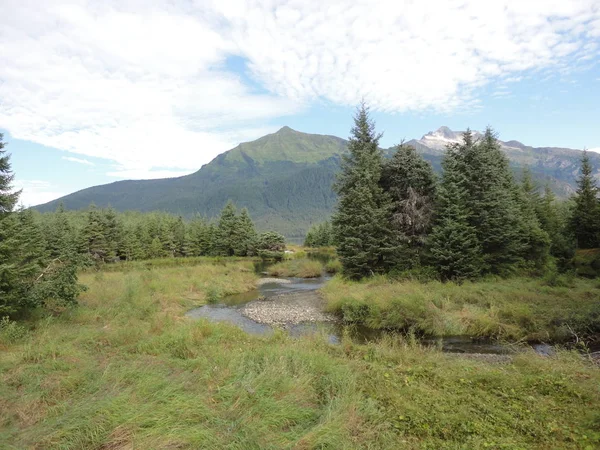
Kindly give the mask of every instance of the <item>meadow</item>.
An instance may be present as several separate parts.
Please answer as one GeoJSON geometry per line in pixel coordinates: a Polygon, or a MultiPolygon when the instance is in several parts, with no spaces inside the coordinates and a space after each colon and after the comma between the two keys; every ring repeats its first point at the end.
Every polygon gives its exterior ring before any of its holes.
{"type": "MultiPolygon", "coordinates": [[[[5,322],[0,330],[0,447],[8,449],[286,449],[335,449],[460,448],[515,449],[524,448],[591,449],[600,446],[600,369],[576,352],[560,351],[551,357],[541,357],[527,350],[507,362],[490,362],[442,353],[435,349],[422,347],[412,339],[388,338],[362,346],[345,337],[340,345],[329,345],[321,335],[294,340],[281,330],[268,337],[250,336],[232,326],[191,320],[183,316],[188,309],[220,296],[252,289],[257,280],[251,261],[197,259],[192,266],[164,263],[127,265],[107,271],[82,273],[80,280],[89,287],[76,307],[39,314],[20,324],[5,322]]],[[[349,285],[335,278],[325,290],[328,297],[339,288],[344,296],[366,297],[367,288],[375,290],[374,299],[382,292],[381,280],[349,285]]],[[[576,293],[596,292],[591,284],[577,288],[576,293]]]]}
{"type": "Polygon", "coordinates": [[[410,331],[426,336],[442,336],[463,335],[494,338],[515,341],[520,340],[550,342],[584,339],[600,334],[600,281],[591,279],[562,277],[557,280],[534,278],[487,279],[459,284],[434,281],[423,282],[416,280],[396,280],[382,276],[353,282],[337,277],[330,281],[323,290],[330,311],[335,312],[347,322],[358,323],[376,329],[386,329],[410,331]]]}

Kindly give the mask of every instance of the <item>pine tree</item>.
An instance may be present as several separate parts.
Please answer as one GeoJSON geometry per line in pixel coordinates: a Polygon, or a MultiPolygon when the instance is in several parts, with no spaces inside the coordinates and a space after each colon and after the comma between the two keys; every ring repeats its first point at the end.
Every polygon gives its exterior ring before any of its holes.
{"type": "Polygon", "coordinates": [[[187,256],[200,256],[209,255],[211,244],[208,227],[205,221],[200,217],[195,217],[189,224],[187,228],[187,256]]]}
{"type": "Polygon", "coordinates": [[[592,248],[596,248],[600,246],[600,206],[598,202],[598,188],[595,180],[592,174],[593,170],[586,151],[584,151],[582,156],[581,165],[581,174],[577,182],[578,186],[574,199],[575,203],[570,222],[577,243],[577,247],[583,249],[592,248]]]}
{"type": "Polygon", "coordinates": [[[123,236],[123,226],[115,210],[111,207],[110,207],[102,211],[102,219],[101,223],[103,228],[102,233],[105,239],[106,247],[106,253],[104,257],[105,261],[113,262],[114,261],[118,261],[122,255],[121,252],[123,236]]]}
{"type": "Polygon", "coordinates": [[[334,186],[338,196],[338,205],[332,221],[334,227],[338,254],[342,263],[344,272],[348,277],[356,279],[376,273],[383,273],[393,265],[393,238],[389,224],[389,218],[391,214],[391,202],[380,186],[382,161],[382,154],[378,144],[380,137],[375,131],[375,124],[369,117],[368,110],[364,103],[359,108],[354,118],[354,123],[348,145],[349,155],[343,155],[340,175],[334,186]]]}
{"type": "Polygon", "coordinates": [[[185,256],[185,246],[186,226],[181,216],[178,216],[177,220],[172,222],[170,228],[171,234],[173,237],[173,250],[174,256],[178,257],[185,256]]]}
{"type": "Polygon", "coordinates": [[[105,230],[104,221],[101,213],[93,203],[88,209],[87,216],[87,220],[82,231],[81,240],[82,252],[88,255],[94,262],[106,262],[109,254],[105,230]]]}
{"type": "Polygon", "coordinates": [[[311,227],[308,231],[305,239],[304,246],[309,247],[326,247],[334,245],[333,232],[332,226],[329,221],[325,221],[325,222],[311,226],[311,227]]]}
{"type": "Polygon", "coordinates": [[[9,213],[12,212],[18,201],[21,191],[14,191],[12,188],[12,183],[14,179],[14,175],[11,170],[10,157],[4,149],[6,145],[3,141],[3,134],[0,132],[0,219],[9,213]]]}
{"type": "Polygon", "coordinates": [[[160,258],[166,256],[166,253],[163,245],[158,237],[155,237],[151,242],[147,254],[148,258],[160,258]]]}
{"type": "Polygon", "coordinates": [[[484,271],[503,274],[512,270],[515,264],[521,262],[524,246],[519,234],[521,230],[521,213],[515,197],[516,188],[507,157],[503,153],[492,129],[488,127],[481,141],[474,144],[470,130],[465,133],[462,144],[456,147],[458,154],[458,167],[466,176],[466,187],[468,195],[467,205],[470,210],[468,216],[469,224],[474,228],[483,253],[484,271]]]}
{"type": "Polygon", "coordinates": [[[71,256],[75,255],[75,233],[68,219],[63,203],[61,201],[54,214],[48,219],[43,222],[47,224],[46,231],[46,237],[47,247],[50,258],[57,258],[71,256]]]}
{"type": "Polygon", "coordinates": [[[413,147],[402,144],[396,147],[393,157],[384,163],[381,181],[381,186],[389,195],[392,201],[393,208],[390,220],[398,250],[396,254],[397,264],[401,269],[408,269],[420,263],[420,252],[431,229],[433,216],[433,204],[435,199],[436,181],[431,165],[422,158],[413,147]]]}
{"type": "Polygon", "coordinates": [[[279,260],[283,258],[285,249],[285,238],[281,234],[274,232],[267,232],[259,234],[257,241],[257,254],[261,257],[267,259],[274,259],[279,260]]]}
{"type": "Polygon", "coordinates": [[[230,199],[221,212],[218,224],[218,228],[216,244],[216,249],[219,256],[233,256],[238,242],[238,218],[236,214],[236,207],[230,199]]]}
{"type": "Polygon", "coordinates": [[[237,219],[237,242],[235,243],[234,252],[236,256],[251,256],[255,254],[255,251],[257,235],[254,224],[248,212],[247,208],[243,208],[240,213],[239,217],[237,219]]]}
{"type": "Polygon", "coordinates": [[[547,233],[550,239],[550,253],[556,260],[557,265],[560,270],[566,269],[569,263],[574,256],[575,242],[574,238],[568,227],[568,215],[563,212],[567,209],[565,204],[557,204],[555,195],[546,183],[543,195],[536,209],[541,228],[547,233]]]}
{"type": "Polygon", "coordinates": [[[533,182],[529,169],[524,169],[521,185],[515,190],[515,197],[520,209],[519,227],[520,229],[519,236],[522,246],[522,255],[525,261],[532,265],[538,270],[542,270],[548,261],[550,246],[550,238],[547,232],[542,229],[538,215],[537,209],[541,201],[538,191],[533,182]]]}
{"type": "MultiPolygon", "coordinates": [[[[441,185],[438,192],[436,219],[429,241],[432,264],[436,267],[442,279],[460,281],[466,279],[474,278],[480,274],[482,263],[482,254],[475,230],[469,223],[468,192],[467,187],[468,181],[461,166],[461,155],[457,154],[457,149],[449,149],[442,163],[444,171],[441,185]]],[[[464,145],[469,145],[469,136],[464,145]]]]}
{"type": "Polygon", "coordinates": [[[14,253],[19,244],[18,237],[18,222],[13,210],[19,198],[20,192],[12,190],[14,175],[11,170],[10,155],[6,153],[2,134],[0,134],[0,317],[18,310],[22,302],[21,284],[18,271],[18,263],[14,257],[14,253]]]}

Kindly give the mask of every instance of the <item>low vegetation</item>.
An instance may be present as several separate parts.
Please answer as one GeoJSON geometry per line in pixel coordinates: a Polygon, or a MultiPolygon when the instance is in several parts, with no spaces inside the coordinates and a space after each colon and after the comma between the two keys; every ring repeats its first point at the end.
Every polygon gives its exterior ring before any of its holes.
{"type": "Polygon", "coordinates": [[[251,263],[207,260],[195,266],[148,268],[128,266],[128,271],[85,273],[80,278],[90,289],[81,295],[80,306],[68,308],[60,315],[46,315],[18,324],[0,326],[0,441],[4,448],[76,449],[81,448],[228,448],[232,449],[329,448],[596,448],[599,444],[600,371],[575,353],[563,352],[546,359],[527,352],[509,363],[493,364],[444,354],[396,339],[363,346],[344,339],[341,345],[331,345],[319,336],[294,340],[280,331],[269,337],[252,337],[233,327],[183,318],[186,309],[206,301],[214,287],[224,294],[250,289],[255,281],[251,263]]]}
{"type": "Polygon", "coordinates": [[[561,278],[549,280],[539,280],[523,278],[488,280],[458,284],[452,283],[408,281],[397,281],[381,276],[358,282],[334,278],[323,290],[330,311],[337,312],[345,321],[363,324],[376,329],[390,329],[411,330],[418,333],[432,336],[465,335],[516,340],[521,339],[547,341],[573,340],[576,334],[582,337],[600,332],[600,282],[592,280],[561,278]]]}
{"type": "Polygon", "coordinates": [[[315,278],[321,276],[323,272],[323,264],[317,260],[304,258],[294,259],[281,262],[268,267],[267,272],[270,276],[284,277],[315,278]]]}

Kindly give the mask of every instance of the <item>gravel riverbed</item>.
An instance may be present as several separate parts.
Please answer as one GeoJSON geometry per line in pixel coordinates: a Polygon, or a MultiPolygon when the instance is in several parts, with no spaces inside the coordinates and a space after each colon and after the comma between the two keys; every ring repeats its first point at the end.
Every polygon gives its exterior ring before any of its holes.
{"type": "Polygon", "coordinates": [[[255,321],[263,324],[283,326],[288,325],[294,325],[307,322],[331,322],[336,321],[336,317],[333,315],[324,311],[324,301],[317,291],[306,291],[304,292],[298,292],[282,294],[248,303],[241,310],[242,315],[255,321]]]}

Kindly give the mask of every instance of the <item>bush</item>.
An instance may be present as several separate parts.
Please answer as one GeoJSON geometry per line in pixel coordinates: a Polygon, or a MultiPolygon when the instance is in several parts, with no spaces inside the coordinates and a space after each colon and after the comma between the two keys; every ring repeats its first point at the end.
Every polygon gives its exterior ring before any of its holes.
{"type": "Polygon", "coordinates": [[[0,341],[7,343],[13,343],[23,338],[27,333],[27,329],[23,326],[14,321],[11,321],[9,317],[4,317],[0,319],[0,341]]]}
{"type": "Polygon", "coordinates": [[[210,286],[206,293],[206,300],[207,304],[214,304],[218,303],[221,296],[219,290],[214,287],[210,286]]]}

